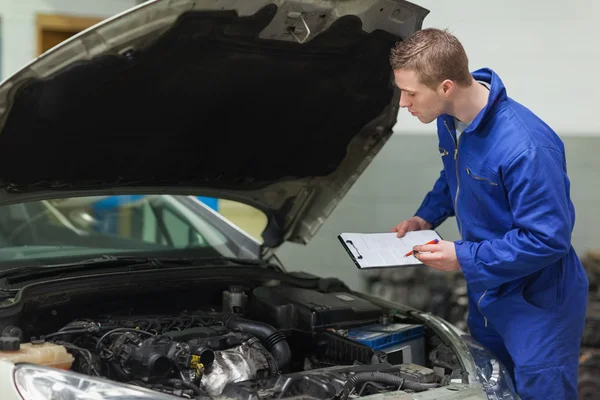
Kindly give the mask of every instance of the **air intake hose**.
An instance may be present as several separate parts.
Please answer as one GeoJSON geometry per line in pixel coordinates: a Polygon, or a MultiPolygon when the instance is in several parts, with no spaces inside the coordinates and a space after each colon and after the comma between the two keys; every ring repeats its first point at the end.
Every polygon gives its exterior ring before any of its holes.
{"type": "Polygon", "coordinates": [[[284,334],[268,324],[243,318],[232,314],[220,314],[218,318],[222,320],[225,326],[230,329],[249,333],[258,338],[268,351],[272,354],[280,369],[285,370],[291,361],[291,351],[284,334]]]}
{"type": "Polygon", "coordinates": [[[398,376],[389,373],[379,372],[360,372],[353,375],[347,382],[340,396],[340,399],[346,400],[354,389],[358,389],[362,385],[368,382],[373,382],[396,386],[399,389],[408,389],[417,392],[428,390],[428,389],[440,386],[436,383],[424,383],[408,381],[398,376]]]}
{"type": "Polygon", "coordinates": [[[425,383],[410,381],[405,381],[403,387],[402,385],[402,389],[408,389],[416,392],[420,392],[441,386],[437,383],[425,383]]]}
{"type": "Polygon", "coordinates": [[[371,381],[390,385],[394,385],[400,388],[404,385],[405,381],[404,379],[398,376],[392,374],[380,372],[361,372],[355,374],[350,378],[347,385],[355,388],[361,384],[371,381]]]}

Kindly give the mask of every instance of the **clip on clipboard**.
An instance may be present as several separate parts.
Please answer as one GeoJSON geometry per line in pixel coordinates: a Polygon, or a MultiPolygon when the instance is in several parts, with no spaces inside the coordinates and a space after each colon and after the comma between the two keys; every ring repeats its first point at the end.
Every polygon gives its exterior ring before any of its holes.
{"type": "Polygon", "coordinates": [[[443,240],[435,230],[408,231],[403,238],[396,237],[396,232],[384,233],[341,233],[338,237],[339,241],[355,264],[360,269],[392,268],[399,267],[406,267],[422,265],[422,262],[413,256],[411,252],[414,246],[418,245],[422,245],[435,240],[443,240]]]}

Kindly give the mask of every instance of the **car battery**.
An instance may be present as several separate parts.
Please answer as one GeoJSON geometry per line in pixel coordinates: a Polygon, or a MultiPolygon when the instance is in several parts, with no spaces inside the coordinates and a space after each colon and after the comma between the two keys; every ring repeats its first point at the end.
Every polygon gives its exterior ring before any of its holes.
{"type": "Polygon", "coordinates": [[[425,365],[425,349],[424,326],[419,324],[390,323],[392,324],[373,324],[349,329],[346,336],[350,339],[372,348],[383,352],[387,354],[387,362],[394,364],[410,363],[420,365],[425,365]]]}

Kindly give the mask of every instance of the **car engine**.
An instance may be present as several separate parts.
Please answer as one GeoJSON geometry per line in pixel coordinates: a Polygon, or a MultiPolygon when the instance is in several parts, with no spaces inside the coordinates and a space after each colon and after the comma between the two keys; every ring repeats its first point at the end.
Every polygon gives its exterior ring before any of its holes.
{"type": "Polygon", "coordinates": [[[96,375],[188,398],[204,394],[220,395],[226,383],[274,375],[289,364],[291,353],[284,335],[267,324],[242,318],[234,314],[223,314],[200,311],[173,316],[152,315],[121,317],[101,317],[91,320],[77,320],[41,339],[65,346],[72,350],[76,357],[72,369],[92,375],[96,375]]]}
{"type": "MultiPolygon", "coordinates": [[[[347,292],[328,292],[281,285],[277,286],[259,286],[250,291],[234,285],[222,292],[221,310],[207,309],[180,312],[174,315],[105,314],[75,319],[54,332],[32,338],[31,342],[20,345],[22,350],[56,352],[55,364],[62,363],[65,369],[135,385],[187,399],[245,398],[250,399],[290,398],[299,399],[345,399],[389,391],[421,392],[447,385],[460,375],[460,367],[453,354],[444,344],[427,335],[425,327],[413,321],[398,319],[397,313],[387,314],[382,308],[347,292]]],[[[0,341],[14,340],[22,334],[17,327],[5,328],[0,341]]],[[[0,343],[4,349],[8,343],[0,343]]]]}

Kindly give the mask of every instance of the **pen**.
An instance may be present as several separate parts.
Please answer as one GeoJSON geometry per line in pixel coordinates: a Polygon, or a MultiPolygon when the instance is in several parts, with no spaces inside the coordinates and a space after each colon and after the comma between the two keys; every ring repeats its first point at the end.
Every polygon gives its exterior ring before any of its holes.
{"type": "MultiPolygon", "coordinates": [[[[432,240],[426,243],[425,245],[430,244],[437,244],[439,242],[438,239],[433,239],[435,240],[432,240]]],[[[413,254],[413,251],[411,251],[407,253],[406,252],[405,257],[407,257],[413,254]]]]}

